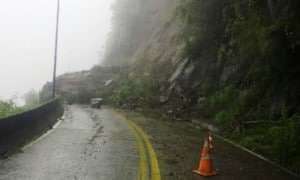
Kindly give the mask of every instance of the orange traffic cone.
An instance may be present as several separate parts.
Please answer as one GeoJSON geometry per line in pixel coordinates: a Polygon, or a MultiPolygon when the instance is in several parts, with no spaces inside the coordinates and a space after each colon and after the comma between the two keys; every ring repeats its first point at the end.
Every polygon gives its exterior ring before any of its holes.
{"type": "Polygon", "coordinates": [[[193,172],[198,174],[202,176],[213,176],[217,174],[215,170],[214,171],[213,163],[211,157],[210,152],[213,147],[212,142],[212,137],[210,133],[209,133],[207,137],[205,138],[204,143],[201,154],[200,159],[199,165],[198,169],[193,171],[193,172]]]}

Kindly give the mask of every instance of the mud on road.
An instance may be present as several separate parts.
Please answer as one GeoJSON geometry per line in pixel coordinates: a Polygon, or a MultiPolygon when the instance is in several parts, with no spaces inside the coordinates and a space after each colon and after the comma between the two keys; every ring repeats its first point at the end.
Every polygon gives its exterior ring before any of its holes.
{"type": "Polygon", "coordinates": [[[161,172],[161,178],[164,180],[200,180],[204,179],[219,180],[290,180],[299,179],[265,162],[252,155],[229,144],[218,138],[214,138],[214,150],[212,155],[214,164],[218,173],[216,176],[207,178],[201,177],[193,173],[192,170],[196,169],[199,162],[200,151],[203,144],[204,130],[190,123],[179,121],[172,121],[168,119],[162,119],[156,115],[144,115],[141,113],[121,111],[124,116],[138,124],[148,134],[153,145],[157,153],[161,172]]]}

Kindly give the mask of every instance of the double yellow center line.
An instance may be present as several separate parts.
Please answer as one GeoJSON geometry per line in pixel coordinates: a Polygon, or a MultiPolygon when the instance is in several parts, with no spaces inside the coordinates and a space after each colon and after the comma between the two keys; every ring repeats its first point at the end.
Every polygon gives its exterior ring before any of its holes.
{"type": "Polygon", "coordinates": [[[122,115],[119,113],[115,112],[122,120],[126,121],[130,129],[134,135],[137,141],[137,146],[139,153],[139,165],[138,176],[138,180],[161,180],[160,172],[157,157],[155,152],[149,139],[147,135],[141,128],[131,121],[127,119],[122,115]]]}

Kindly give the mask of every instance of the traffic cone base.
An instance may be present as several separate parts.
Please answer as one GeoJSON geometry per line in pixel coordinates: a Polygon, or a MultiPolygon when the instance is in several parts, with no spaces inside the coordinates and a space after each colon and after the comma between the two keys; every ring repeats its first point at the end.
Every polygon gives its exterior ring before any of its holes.
{"type": "Polygon", "coordinates": [[[203,172],[201,172],[198,170],[193,170],[193,172],[199,175],[204,176],[208,176],[206,177],[210,176],[214,176],[218,174],[215,172],[215,171],[207,173],[203,172]]]}
{"type": "Polygon", "coordinates": [[[194,170],[193,172],[198,174],[202,176],[213,176],[217,174],[215,170],[214,171],[213,163],[209,156],[207,157],[203,157],[201,158],[198,170],[194,170]]]}

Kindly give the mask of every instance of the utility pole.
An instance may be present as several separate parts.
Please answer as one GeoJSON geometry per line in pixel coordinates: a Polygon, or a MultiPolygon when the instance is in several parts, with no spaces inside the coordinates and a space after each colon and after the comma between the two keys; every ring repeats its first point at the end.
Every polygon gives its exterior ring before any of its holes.
{"type": "Polygon", "coordinates": [[[57,0],[57,6],[56,21],[56,25],[55,42],[55,46],[54,59],[53,76],[53,81],[52,94],[52,98],[54,99],[56,95],[56,90],[55,92],[56,86],[56,77],[57,61],[57,57],[58,45],[58,41],[59,25],[60,8],[60,0],[57,0]]]}

